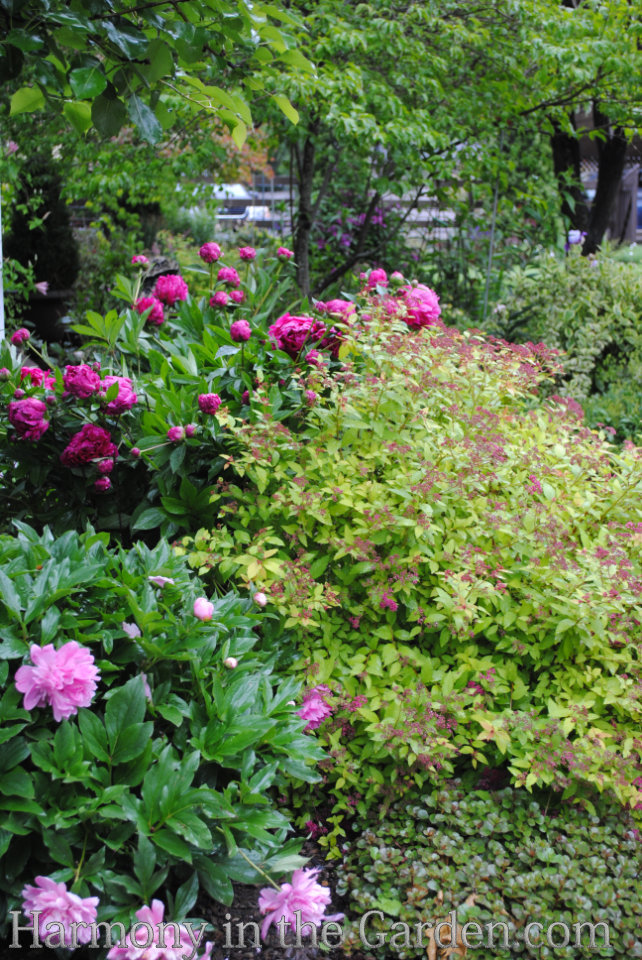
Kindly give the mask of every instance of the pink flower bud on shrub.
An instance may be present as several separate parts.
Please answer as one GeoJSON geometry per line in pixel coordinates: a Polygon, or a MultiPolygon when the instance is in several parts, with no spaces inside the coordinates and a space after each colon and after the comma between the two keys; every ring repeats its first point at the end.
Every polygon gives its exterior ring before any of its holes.
{"type": "Polygon", "coordinates": [[[214,605],[205,598],[202,597],[197,599],[194,603],[193,611],[195,616],[202,621],[208,621],[212,619],[214,609],[214,605]]]}
{"type": "Polygon", "coordinates": [[[262,592],[256,592],[253,597],[254,602],[260,607],[262,608],[266,606],[268,601],[266,595],[262,592]]]}
{"type": "Polygon", "coordinates": [[[211,415],[215,414],[221,405],[221,398],[216,394],[200,394],[198,397],[198,405],[201,412],[211,415]]]}
{"type": "Polygon", "coordinates": [[[209,303],[211,307],[225,307],[229,300],[229,295],[224,291],[217,291],[210,299],[209,303]]]}
{"type": "Polygon", "coordinates": [[[94,483],[94,488],[99,492],[108,492],[111,488],[112,485],[109,477],[101,476],[94,483]]]}
{"type": "Polygon", "coordinates": [[[249,340],[251,336],[251,328],[249,324],[246,320],[237,320],[230,325],[230,335],[233,341],[238,342],[245,342],[249,340]]]}
{"type": "Polygon", "coordinates": [[[294,256],[294,252],[284,247],[279,247],[277,251],[277,257],[284,261],[290,260],[294,256]]]}
{"type": "Polygon", "coordinates": [[[13,396],[16,400],[19,399],[23,398],[26,394],[25,390],[21,389],[22,388],[17,388],[14,392],[13,396]]]}
{"type": "Polygon", "coordinates": [[[179,442],[183,440],[185,436],[185,430],[183,426],[175,426],[168,429],[167,434],[167,438],[172,442],[179,442]]]}
{"type": "Polygon", "coordinates": [[[229,295],[231,300],[235,303],[239,304],[243,302],[245,298],[245,293],[240,290],[232,290],[229,295]]]}
{"type": "Polygon", "coordinates": [[[190,438],[194,436],[197,430],[197,426],[194,424],[187,424],[185,427],[185,433],[186,437],[190,438]]]}
{"type": "Polygon", "coordinates": [[[140,458],[141,456],[141,452],[140,448],[136,447],[133,447],[130,452],[132,457],[136,459],[140,458]]]}
{"type": "Polygon", "coordinates": [[[30,338],[30,332],[25,328],[20,328],[11,335],[11,343],[15,345],[28,341],[30,338]]]}
{"type": "Polygon", "coordinates": [[[238,665],[238,660],[233,657],[227,657],[223,662],[226,667],[230,669],[235,669],[238,665]]]}
{"type": "Polygon", "coordinates": [[[208,242],[203,244],[199,250],[199,255],[205,263],[212,263],[218,260],[221,256],[221,248],[216,242],[208,242]]]}
{"type": "Polygon", "coordinates": [[[255,259],[256,255],[256,250],[250,246],[239,248],[238,253],[240,258],[245,261],[251,261],[255,259]]]}

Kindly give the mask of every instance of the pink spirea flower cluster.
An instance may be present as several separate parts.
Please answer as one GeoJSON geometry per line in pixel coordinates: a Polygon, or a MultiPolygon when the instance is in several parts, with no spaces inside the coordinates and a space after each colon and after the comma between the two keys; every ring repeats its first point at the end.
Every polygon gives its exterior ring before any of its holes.
{"type": "Polygon", "coordinates": [[[219,395],[215,394],[200,394],[198,397],[198,405],[201,412],[210,415],[215,414],[221,405],[221,399],[219,395]]]}
{"type": "Polygon", "coordinates": [[[221,256],[222,251],[219,245],[214,242],[207,242],[200,247],[199,251],[199,255],[205,263],[212,263],[217,261],[221,256]]]}
{"type": "Polygon", "coordinates": [[[318,728],[325,719],[332,714],[333,710],[331,706],[327,703],[326,697],[330,694],[330,690],[326,685],[322,684],[315,687],[310,690],[304,695],[301,708],[297,712],[300,717],[308,722],[304,729],[306,732],[318,728]]]}
{"type": "Polygon", "coordinates": [[[63,378],[64,386],[66,392],[79,399],[87,399],[99,391],[101,383],[99,373],[87,364],[82,364],[78,365],[66,365],[65,372],[63,378]]]}
{"type": "Polygon", "coordinates": [[[44,386],[46,390],[54,389],[56,381],[55,376],[49,371],[45,371],[38,367],[31,367],[23,366],[20,371],[20,381],[29,380],[31,386],[36,387],[44,386]]]}
{"type": "Polygon", "coordinates": [[[39,440],[49,428],[49,423],[45,418],[47,406],[44,402],[34,398],[24,398],[8,403],[8,415],[9,421],[16,431],[17,438],[33,441],[39,440]]]}
{"type": "MultiPolygon", "coordinates": [[[[162,940],[165,946],[161,945],[161,927],[163,923],[165,906],[160,900],[152,900],[151,907],[146,905],[139,909],[135,915],[140,924],[148,924],[150,929],[139,927],[129,932],[124,944],[112,947],[107,955],[107,960],[181,960],[194,954],[195,960],[199,960],[194,952],[194,944],[185,925],[178,925],[178,937],[175,937],[175,927],[169,926],[163,930],[162,940]],[[153,942],[147,945],[151,934],[153,942]]],[[[212,943],[206,943],[204,953],[200,954],[200,960],[204,960],[211,955],[212,943]]]]}
{"type": "Polygon", "coordinates": [[[156,282],[154,289],[154,296],[163,303],[171,307],[177,302],[186,300],[189,292],[187,284],[181,276],[177,274],[167,274],[159,277],[156,282]]]}
{"type": "MultiPolygon", "coordinates": [[[[90,925],[96,922],[99,898],[95,897],[82,898],[68,891],[65,883],[56,881],[49,877],[39,876],[35,878],[35,885],[26,885],[22,891],[23,901],[23,912],[29,921],[28,926],[33,928],[33,912],[39,912],[38,923],[39,936],[43,939],[49,935],[51,945],[59,947],[72,947],[72,936],[71,923],[90,925]],[[61,938],[59,928],[46,928],[49,923],[60,923],[64,932],[61,938]]],[[[89,943],[92,937],[92,932],[89,926],[79,926],[76,930],[76,941],[81,944],[89,943]]]]}
{"type": "Polygon", "coordinates": [[[301,936],[311,935],[310,927],[302,926],[307,923],[318,926],[324,921],[337,921],[343,919],[344,914],[325,915],[325,911],[331,900],[331,891],[317,882],[318,869],[295,869],[290,883],[281,884],[280,889],[266,888],[261,889],[258,903],[261,914],[265,916],[261,929],[261,938],[264,940],[271,924],[277,925],[283,918],[294,931],[296,923],[296,912],[300,910],[301,936]]]}
{"type": "Polygon", "coordinates": [[[296,316],[286,313],[277,319],[269,328],[268,334],[273,343],[279,348],[295,359],[306,344],[316,344],[326,336],[327,332],[325,325],[320,321],[308,316],[296,316]]]}
{"type": "Polygon", "coordinates": [[[106,393],[111,386],[118,383],[118,392],[117,396],[108,402],[105,407],[105,412],[115,415],[119,415],[131,409],[137,403],[137,394],[134,392],[131,378],[106,375],[101,384],[101,393],[106,393]]]}
{"type": "Polygon", "coordinates": [[[438,323],[441,313],[439,302],[439,297],[433,290],[422,284],[416,286],[407,287],[400,291],[403,297],[402,301],[406,308],[406,314],[405,321],[410,329],[418,329],[438,323]]]}
{"type": "Polygon", "coordinates": [[[398,609],[398,605],[396,601],[385,591],[380,601],[379,605],[381,609],[389,609],[394,612],[398,609]]]}
{"type": "Polygon", "coordinates": [[[143,297],[138,299],[133,307],[141,314],[150,309],[150,311],[145,321],[159,327],[164,321],[164,310],[162,302],[154,297],[143,297]]]}
{"type": "Polygon", "coordinates": [[[80,431],[74,435],[60,457],[61,462],[66,466],[85,464],[93,460],[111,458],[115,459],[119,454],[116,445],[112,442],[110,433],[103,428],[96,425],[87,423],[83,425],[80,431]]]}
{"type": "Polygon", "coordinates": [[[94,656],[75,641],[70,641],[56,650],[52,643],[41,647],[32,644],[30,651],[32,666],[24,665],[16,671],[15,684],[18,691],[24,694],[24,709],[30,710],[37,706],[52,705],[54,718],[57,722],[76,714],[79,708],[89,706],[92,701],[100,673],[94,662],[94,656]]]}

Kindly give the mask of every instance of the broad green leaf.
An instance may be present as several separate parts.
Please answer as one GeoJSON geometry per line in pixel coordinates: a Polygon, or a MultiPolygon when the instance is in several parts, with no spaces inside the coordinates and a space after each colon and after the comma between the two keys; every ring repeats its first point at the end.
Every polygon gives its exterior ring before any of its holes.
{"type": "Polygon", "coordinates": [[[14,93],[11,99],[10,115],[14,115],[26,112],[32,112],[40,109],[44,106],[45,102],[44,96],[39,87],[23,87],[14,93]]]}

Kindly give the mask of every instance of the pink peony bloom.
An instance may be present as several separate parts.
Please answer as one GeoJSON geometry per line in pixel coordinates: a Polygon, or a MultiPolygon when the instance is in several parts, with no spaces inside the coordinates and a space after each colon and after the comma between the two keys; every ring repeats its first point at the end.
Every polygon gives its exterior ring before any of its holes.
{"type": "Polygon", "coordinates": [[[113,459],[105,459],[100,461],[95,465],[98,472],[102,475],[106,475],[111,473],[115,465],[113,459]]]}
{"type": "Polygon", "coordinates": [[[168,274],[159,277],[155,285],[153,293],[157,299],[171,307],[178,301],[185,301],[188,296],[188,287],[182,276],[175,274],[168,274]]]}
{"type": "Polygon", "coordinates": [[[43,940],[49,933],[52,945],[69,947],[73,944],[71,923],[87,924],[76,928],[76,942],[84,944],[89,943],[92,937],[92,932],[89,925],[96,922],[99,897],[81,898],[67,890],[66,884],[44,876],[37,876],[36,886],[26,885],[22,891],[23,900],[22,911],[29,921],[28,926],[33,928],[33,912],[39,912],[38,923],[38,935],[43,940]],[[60,923],[64,932],[62,936],[63,943],[60,943],[59,928],[52,927],[49,932],[47,924],[60,923]]]}
{"type": "Polygon", "coordinates": [[[130,639],[134,639],[142,635],[139,627],[135,623],[131,624],[127,622],[121,622],[121,628],[130,639]]]}
{"type": "Polygon", "coordinates": [[[162,588],[168,584],[174,585],[176,581],[172,578],[165,577],[161,575],[156,575],[154,576],[149,576],[148,579],[153,584],[162,588]]]}
{"type": "Polygon", "coordinates": [[[200,394],[198,397],[198,405],[201,412],[210,415],[215,414],[221,405],[222,402],[220,397],[216,394],[200,394]]]}
{"type": "Polygon", "coordinates": [[[300,911],[301,936],[310,935],[310,928],[302,925],[308,923],[318,926],[324,921],[337,921],[343,918],[343,914],[325,915],[325,910],[331,899],[330,889],[319,884],[316,880],[319,870],[318,869],[298,869],[293,872],[291,883],[282,883],[279,891],[270,887],[261,889],[258,904],[260,912],[266,917],[261,928],[261,938],[265,939],[271,923],[277,925],[283,918],[293,931],[296,926],[296,913],[300,911]]]}
{"type": "Polygon", "coordinates": [[[268,601],[266,595],[262,592],[256,592],[253,597],[254,602],[260,607],[262,608],[266,606],[268,601]]]}
{"type": "MultiPolygon", "coordinates": [[[[145,906],[138,910],[135,915],[141,926],[129,932],[123,945],[113,946],[107,954],[107,960],[181,960],[194,954],[194,944],[187,928],[183,925],[178,925],[178,937],[175,937],[175,928],[169,925],[165,928],[160,928],[164,917],[164,904],[158,900],[152,900],[151,907],[145,906]],[[166,946],[161,946],[161,929],[163,942],[166,946]],[[141,925],[148,923],[150,930],[141,925]],[[148,944],[151,935],[152,943],[148,944]]],[[[209,942],[199,960],[204,960],[210,955],[212,946],[209,942]]]]}
{"type": "Polygon", "coordinates": [[[305,732],[315,729],[320,726],[324,719],[332,714],[332,708],[327,702],[325,698],[330,694],[329,688],[325,685],[319,685],[309,691],[304,695],[301,708],[297,712],[301,718],[308,721],[307,726],[304,728],[305,732]]]}
{"type": "Polygon", "coordinates": [[[34,288],[40,295],[45,296],[47,295],[49,287],[49,283],[46,281],[41,281],[34,284],[34,288]]]}
{"type": "Polygon", "coordinates": [[[197,425],[192,423],[185,425],[185,433],[186,437],[191,438],[196,434],[197,430],[197,425]]]}
{"type": "Polygon", "coordinates": [[[135,302],[134,307],[141,315],[150,309],[150,311],[145,321],[154,325],[159,326],[164,322],[164,310],[162,302],[154,297],[142,297],[135,302]]]}
{"type": "Polygon", "coordinates": [[[185,430],[183,426],[174,426],[169,428],[167,432],[167,438],[172,442],[179,442],[183,440],[185,436],[185,430]]]}
{"type": "Polygon", "coordinates": [[[34,666],[24,665],[17,670],[15,678],[16,689],[25,695],[23,705],[27,711],[37,706],[52,705],[54,718],[57,722],[76,714],[79,707],[87,707],[91,704],[96,688],[100,670],[94,666],[94,656],[75,641],[70,641],[56,650],[51,643],[43,647],[32,645],[29,652],[34,666]]]}
{"type": "Polygon", "coordinates": [[[438,295],[434,291],[421,283],[416,286],[404,288],[401,292],[406,309],[405,321],[410,329],[417,329],[438,323],[441,312],[438,295]]]}
{"type": "Polygon", "coordinates": [[[117,396],[108,402],[105,408],[105,412],[115,415],[119,415],[132,408],[137,403],[137,396],[133,389],[131,378],[106,375],[101,383],[101,392],[106,393],[109,388],[115,384],[118,384],[118,391],[117,396]]]}
{"type": "Polygon", "coordinates": [[[66,466],[70,467],[74,465],[85,464],[95,460],[110,458],[117,459],[118,451],[116,445],[112,442],[110,432],[94,424],[86,423],[78,433],[74,435],[60,457],[61,462],[66,466]]]}
{"type": "Polygon", "coordinates": [[[236,270],[230,267],[221,267],[218,272],[217,277],[217,281],[232,287],[239,287],[241,282],[240,278],[236,270]]]}
{"type": "Polygon", "coordinates": [[[230,335],[233,341],[238,342],[245,342],[249,340],[251,336],[251,328],[249,324],[246,320],[237,320],[230,325],[230,335]]]}
{"type": "Polygon", "coordinates": [[[232,290],[229,294],[230,299],[235,303],[239,304],[243,302],[245,298],[245,293],[240,290],[232,290]]]}
{"type": "Polygon", "coordinates": [[[238,253],[240,258],[245,261],[253,261],[256,256],[256,251],[253,247],[247,246],[238,249],[238,253]]]}
{"type": "Polygon", "coordinates": [[[143,266],[148,265],[149,261],[147,257],[141,254],[133,255],[130,262],[134,265],[139,265],[143,266]]]}
{"type": "Polygon", "coordinates": [[[204,262],[211,263],[216,262],[221,256],[221,248],[216,242],[208,242],[203,244],[199,250],[199,255],[204,262]]]}
{"type": "Polygon", "coordinates": [[[49,371],[44,371],[38,367],[31,367],[23,366],[20,371],[20,381],[27,379],[30,381],[31,385],[37,387],[44,386],[46,390],[54,389],[56,382],[55,376],[49,371]]]}
{"type": "Polygon", "coordinates": [[[93,368],[86,364],[78,365],[66,365],[64,377],[63,375],[64,386],[67,393],[80,399],[86,399],[97,393],[100,388],[100,375],[93,368]]]}
{"type": "Polygon", "coordinates": [[[209,305],[212,307],[225,307],[229,300],[229,295],[224,291],[218,291],[210,298],[209,305]]]}
{"type": "Polygon", "coordinates": [[[49,422],[43,418],[47,408],[45,403],[32,397],[10,402],[8,406],[8,413],[9,421],[15,429],[17,436],[21,439],[36,441],[42,437],[49,427],[49,422]]]}
{"type": "Polygon", "coordinates": [[[325,325],[321,322],[306,316],[296,316],[286,313],[277,319],[269,328],[268,334],[273,343],[281,350],[296,358],[306,343],[318,343],[327,333],[325,325]]]}
{"type": "Polygon", "coordinates": [[[223,662],[224,666],[230,669],[235,669],[238,665],[238,660],[233,657],[227,657],[223,662]]]}
{"type": "Polygon", "coordinates": [[[316,304],[316,307],[319,311],[346,317],[356,312],[355,304],[349,301],[338,299],[334,299],[325,303],[321,302],[316,304]]]}
{"type": "Polygon", "coordinates": [[[30,332],[25,328],[20,328],[11,335],[11,343],[15,345],[25,342],[30,339],[30,332]]]}
{"type": "Polygon", "coordinates": [[[387,286],[388,281],[386,271],[380,268],[370,270],[369,274],[363,273],[359,275],[362,280],[366,280],[366,284],[369,289],[371,289],[377,286],[387,286]]]}
{"type": "Polygon", "coordinates": [[[277,257],[284,261],[290,260],[294,256],[294,252],[287,248],[280,246],[277,251],[277,257]]]}
{"type": "Polygon", "coordinates": [[[104,493],[108,492],[112,486],[110,478],[106,476],[102,476],[94,481],[94,487],[97,492],[104,493]]]}
{"type": "Polygon", "coordinates": [[[205,598],[202,597],[197,599],[194,603],[193,611],[195,616],[202,621],[208,621],[212,619],[214,609],[214,605],[205,598]]]}

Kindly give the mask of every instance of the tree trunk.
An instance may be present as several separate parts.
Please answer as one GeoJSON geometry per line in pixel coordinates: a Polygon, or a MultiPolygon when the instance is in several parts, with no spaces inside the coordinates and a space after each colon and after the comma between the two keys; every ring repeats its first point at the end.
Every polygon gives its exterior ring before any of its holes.
{"type": "Polygon", "coordinates": [[[587,197],[582,187],[580,165],[580,144],[578,138],[563,131],[556,123],[555,131],[551,139],[554,169],[562,201],[561,210],[562,214],[571,224],[573,228],[583,232],[587,230],[590,214],[587,197]]]}
{"type": "Polygon", "coordinates": [[[620,187],[628,146],[628,142],[623,129],[617,126],[611,133],[608,119],[594,106],[595,127],[604,129],[608,136],[607,141],[598,141],[599,160],[598,177],[596,193],[591,209],[587,233],[582,250],[584,256],[596,252],[602,242],[620,187]]]}
{"type": "Polygon", "coordinates": [[[297,222],[294,238],[294,250],[297,267],[297,282],[303,296],[307,298],[310,294],[310,278],[309,251],[310,235],[313,224],[312,190],[314,174],[315,151],[314,130],[312,128],[303,145],[303,149],[295,148],[295,153],[297,164],[297,176],[299,192],[297,222]]]}

